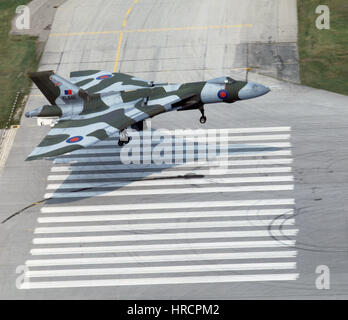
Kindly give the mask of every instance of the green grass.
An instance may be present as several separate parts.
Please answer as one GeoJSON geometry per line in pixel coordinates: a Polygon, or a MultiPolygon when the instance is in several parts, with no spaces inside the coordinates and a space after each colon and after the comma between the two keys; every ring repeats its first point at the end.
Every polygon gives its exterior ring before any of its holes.
{"type": "MultiPolygon", "coordinates": [[[[9,32],[11,27],[11,21],[15,13],[16,7],[20,5],[25,4],[30,1],[24,0],[0,0],[0,98],[0,128],[4,128],[9,118],[11,108],[17,92],[21,91],[20,99],[17,106],[20,106],[24,95],[28,94],[31,84],[30,80],[26,76],[27,71],[31,70],[36,70],[38,65],[38,59],[36,56],[36,45],[37,39],[26,36],[9,36],[9,32]]],[[[11,124],[18,124],[20,119],[21,110],[17,110],[16,115],[11,124]]]]}
{"type": "Polygon", "coordinates": [[[343,94],[348,95],[348,2],[345,0],[298,0],[299,33],[298,38],[300,62],[300,74],[302,84],[343,94]],[[316,6],[326,4],[330,9],[330,30],[317,30],[315,22],[319,15],[315,13],[316,6]]]}

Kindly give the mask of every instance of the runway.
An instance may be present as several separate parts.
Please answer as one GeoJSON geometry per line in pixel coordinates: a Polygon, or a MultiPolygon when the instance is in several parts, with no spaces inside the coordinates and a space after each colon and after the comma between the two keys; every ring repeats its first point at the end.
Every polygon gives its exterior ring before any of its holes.
{"type": "Polygon", "coordinates": [[[50,199],[42,209],[38,227],[34,231],[32,259],[26,261],[26,266],[31,269],[26,274],[29,281],[22,284],[24,289],[53,288],[125,286],[202,283],[275,281],[289,281],[298,279],[295,259],[298,251],[291,249],[295,244],[298,230],[295,226],[292,192],[293,184],[290,136],[291,129],[287,127],[261,128],[224,129],[213,137],[212,130],[185,130],[178,136],[167,131],[156,130],[156,136],[162,136],[164,141],[185,140],[185,144],[153,143],[151,136],[144,135],[135,137],[127,147],[119,148],[114,138],[73,155],[57,159],[47,180],[49,192],[43,197],[50,199]],[[48,204],[55,199],[79,199],[96,197],[108,199],[108,205],[48,204]],[[135,168],[130,164],[124,167],[126,149],[130,152],[141,150],[141,163],[135,168]],[[180,197],[189,195],[197,197],[200,201],[180,201],[180,197]],[[155,151],[158,147],[167,148],[165,155],[155,151]],[[162,195],[176,197],[176,201],[158,197],[162,195]],[[182,155],[182,165],[176,165],[178,154],[182,155]],[[273,152],[286,152],[287,156],[274,156],[273,152]],[[276,191],[282,198],[275,198],[276,191]],[[115,158],[110,161],[110,154],[115,158]],[[203,197],[207,194],[209,201],[203,197]]]}
{"type": "MultiPolygon", "coordinates": [[[[346,159],[348,154],[347,97],[278,80],[273,77],[298,82],[296,1],[189,1],[89,1],[69,0],[58,9],[39,69],[54,71],[66,78],[72,70],[99,69],[129,73],[148,80],[176,82],[197,81],[227,74],[237,79],[245,78],[245,65],[258,64],[260,69],[249,74],[249,79],[270,86],[273,91],[261,98],[229,105],[217,104],[206,108],[207,123],[201,126],[198,111],[176,112],[162,115],[151,120],[151,129],[138,136],[135,132],[129,145],[119,148],[116,139],[111,138],[92,147],[49,161],[24,162],[25,158],[50,128],[37,126],[33,120],[23,119],[1,177],[1,218],[13,217],[2,224],[0,239],[4,249],[0,252],[1,275],[0,297],[12,299],[163,299],[348,298],[347,253],[347,215],[346,204],[347,180],[346,159]],[[330,290],[321,290],[316,287],[317,267],[326,264],[330,270],[330,290]]],[[[34,87],[25,110],[45,104],[45,100],[34,87]]]]}

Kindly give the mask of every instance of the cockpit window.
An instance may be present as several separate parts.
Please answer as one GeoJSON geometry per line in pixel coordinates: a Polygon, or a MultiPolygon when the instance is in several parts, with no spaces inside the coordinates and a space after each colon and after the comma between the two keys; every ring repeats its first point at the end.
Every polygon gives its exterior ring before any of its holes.
{"type": "Polygon", "coordinates": [[[236,82],[237,81],[229,77],[218,77],[220,78],[215,78],[207,81],[210,83],[221,84],[232,84],[236,82]]]}
{"type": "Polygon", "coordinates": [[[229,77],[226,77],[227,82],[224,83],[231,84],[232,84],[236,82],[237,81],[229,77]]]}

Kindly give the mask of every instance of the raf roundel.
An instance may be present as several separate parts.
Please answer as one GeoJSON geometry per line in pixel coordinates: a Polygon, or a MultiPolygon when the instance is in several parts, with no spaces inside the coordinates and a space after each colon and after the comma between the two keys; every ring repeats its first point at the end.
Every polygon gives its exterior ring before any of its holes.
{"type": "Polygon", "coordinates": [[[76,136],[72,137],[66,140],[67,143],[76,143],[82,140],[84,138],[81,136],[76,136]]]}
{"type": "Polygon", "coordinates": [[[102,80],[107,79],[112,77],[112,75],[108,74],[104,75],[102,75],[96,78],[98,80],[102,80]]]}
{"type": "Polygon", "coordinates": [[[227,91],[223,89],[224,90],[219,90],[217,95],[219,95],[217,96],[221,99],[226,99],[228,97],[228,93],[227,91]]]}

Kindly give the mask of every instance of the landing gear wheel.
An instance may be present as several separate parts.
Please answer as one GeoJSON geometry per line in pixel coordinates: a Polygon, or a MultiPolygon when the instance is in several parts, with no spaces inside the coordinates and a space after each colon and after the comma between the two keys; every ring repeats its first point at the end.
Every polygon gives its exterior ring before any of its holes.
{"type": "Polygon", "coordinates": [[[129,143],[131,141],[131,137],[127,137],[127,140],[126,141],[118,140],[118,145],[121,146],[122,146],[129,143]]]}
{"type": "Polygon", "coordinates": [[[202,105],[199,109],[201,113],[201,116],[199,121],[203,124],[206,123],[207,118],[205,117],[204,110],[204,106],[202,105]]]}
{"type": "Polygon", "coordinates": [[[130,142],[131,138],[131,137],[128,136],[127,131],[126,129],[125,129],[120,132],[120,136],[118,141],[118,145],[121,146],[125,145],[123,144],[128,144],[130,142]]]}

